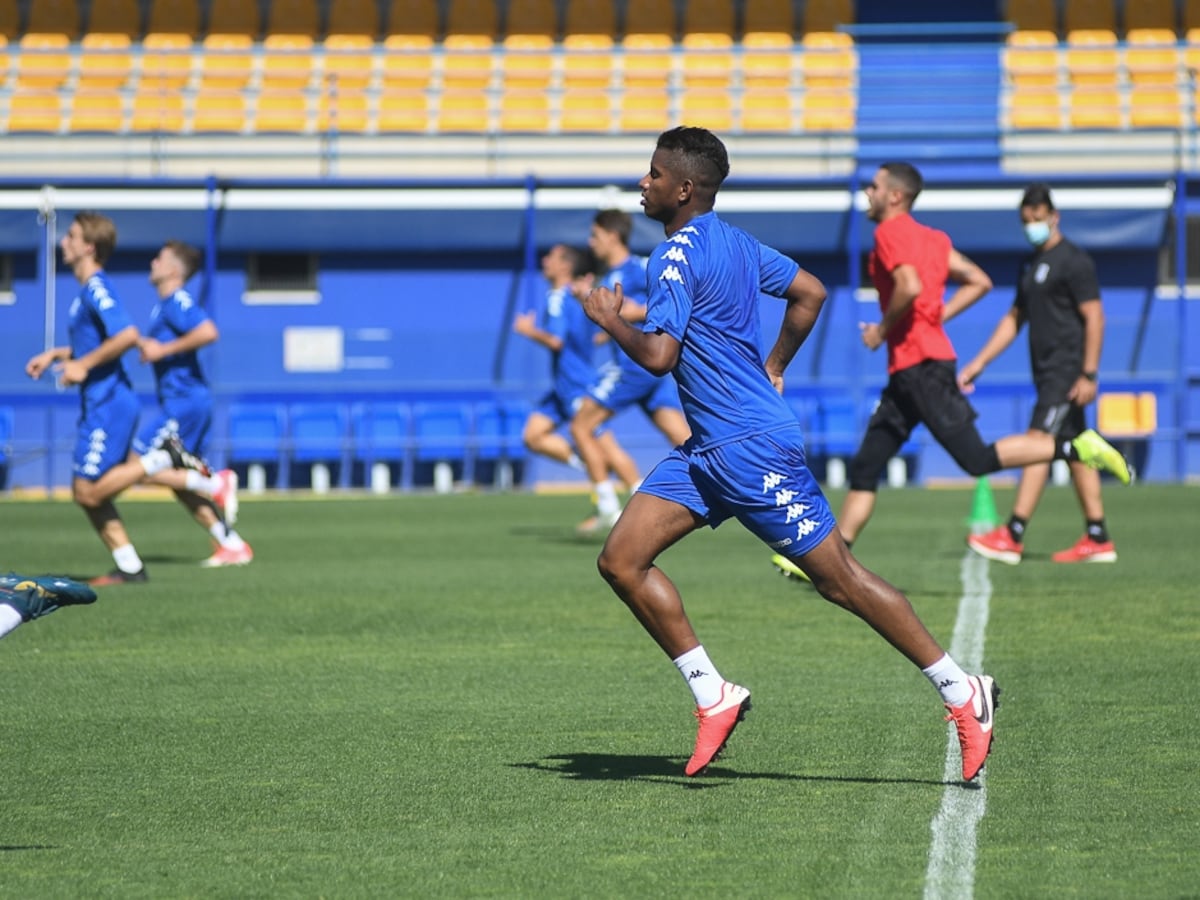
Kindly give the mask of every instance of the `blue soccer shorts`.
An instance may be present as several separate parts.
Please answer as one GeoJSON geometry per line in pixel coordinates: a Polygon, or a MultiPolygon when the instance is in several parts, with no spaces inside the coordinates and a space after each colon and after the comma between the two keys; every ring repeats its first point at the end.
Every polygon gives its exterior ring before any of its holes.
{"type": "Polygon", "coordinates": [[[204,457],[211,423],[211,404],[207,396],[189,401],[172,400],[158,409],[139,429],[134,444],[135,452],[142,454],[160,446],[169,435],[176,434],[187,450],[198,456],[204,457]]]}
{"type": "Polygon", "coordinates": [[[820,544],[835,528],[835,518],[817,482],[807,466],[801,427],[796,424],[696,452],[689,450],[689,444],[673,449],[644,480],[639,491],[682,505],[700,516],[713,528],[733,516],[770,548],[789,557],[801,557],[820,544]]]}
{"type": "Polygon", "coordinates": [[[84,403],[78,423],[76,443],[73,458],[74,477],[94,482],[116,465],[125,461],[129,454],[137,424],[140,404],[132,390],[120,388],[98,402],[84,403]]]}
{"type": "Polygon", "coordinates": [[[614,362],[601,367],[598,380],[588,388],[587,394],[600,405],[615,414],[634,406],[640,406],[648,415],[660,408],[681,409],[676,383],[673,378],[655,376],[641,368],[631,369],[622,367],[614,362]]]}

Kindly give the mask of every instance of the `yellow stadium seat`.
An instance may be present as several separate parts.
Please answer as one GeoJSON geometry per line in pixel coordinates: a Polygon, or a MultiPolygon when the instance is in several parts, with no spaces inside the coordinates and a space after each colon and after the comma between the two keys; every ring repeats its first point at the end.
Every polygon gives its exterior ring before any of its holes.
{"type": "Polygon", "coordinates": [[[1072,89],[1068,101],[1068,123],[1071,128],[1080,129],[1115,130],[1123,126],[1121,92],[1114,88],[1089,86],[1072,89]]]}
{"type": "Polygon", "coordinates": [[[123,86],[130,78],[133,68],[133,59],[130,37],[122,33],[106,33],[88,32],[81,41],[77,90],[114,90],[123,86]]]}
{"type": "Polygon", "coordinates": [[[375,0],[339,0],[330,3],[326,31],[327,38],[335,36],[361,36],[373,40],[380,34],[379,10],[375,0]]]}
{"type": "Polygon", "coordinates": [[[317,128],[322,132],[351,133],[361,134],[369,131],[371,122],[370,95],[367,91],[361,89],[340,90],[333,94],[323,94],[320,99],[317,128]]]}
{"type": "Polygon", "coordinates": [[[1162,128],[1179,129],[1186,123],[1179,89],[1173,85],[1149,85],[1133,85],[1130,90],[1129,99],[1129,109],[1130,125],[1134,128],[1162,128]]]}
{"type": "Polygon", "coordinates": [[[141,11],[137,0],[92,0],[89,13],[87,31],[91,33],[101,33],[120,34],[132,39],[141,35],[141,11]]]}
{"type": "Polygon", "coordinates": [[[258,37],[261,32],[261,21],[258,3],[244,0],[212,0],[207,23],[207,31],[210,36],[218,34],[237,34],[244,35],[253,39],[258,37]]]}
{"type": "MultiPolygon", "coordinates": [[[[1063,7],[1063,30],[1068,33],[1075,30],[1103,30],[1117,32],[1116,0],[1065,0],[1063,7]]],[[[1134,3],[1142,0],[1133,0],[1134,3]]]]}
{"type": "Polygon", "coordinates": [[[848,132],[853,130],[856,119],[856,96],[853,91],[840,89],[805,90],[800,99],[800,124],[803,131],[838,132],[848,132]]]}
{"type": "Polygon", "coordinates": [[[803,22],[802,26],[805,33],[835,31],[839,25],[854,24],[854,0],[806,0],[804,7],[803,22]]]}
{"type": "Polygon", "coordinates": [[[800,67],[806,89],[843,91],[849,89],[854,83],[857,70],[857,55],[851,38],[843,32],[811,32],[805,34],[802,40],[802,52],[800,67]]]}
{"type": "Polygon", "coordinates": [[[559,129],[564,132],[584,132],[607,133],[612,128],[612,100],[609,91],[590,89],[573,89],[567,88],[562,94],[559,129]]]}
{"type": "Polygon", "coordinates": [[[1059,91],[1053,87],[1036,85],[1014,89],[1009,98],[1009,126],[1015,130],[1058,130],[1062,128],[1063,121],[1061,97],[1059,91]]]}
{"type": "MultiPolygon", "coordinates": [[[[270,0],[266,31],[267,35],[303,35],[315,40],[321,31],[320,18],[317,0],[270,0]]],[[[340,3],[334,2],[330,6],[335,7],[340,3]]]]}
{"type": "Polygon", "coordinates": [[[21,18],[18,0],[0,0],[0,35],[6,39],[6,44],[14,41],[20,33],[21,23],[21,18]]]}
{"type": "Polygon", "coordinates": [[[488,133],[491,129],[489,97],[479,90],[443,90],[439,97],[436,122],[438,131],[445,133],[488,133]]]}
{"type": "Polygon", "coordinates": [[[694,88],[705,89],[730,88],[733,80],[734,54],[731,38],[727,34],[715,32],[692,32],[684,35],[680,60],[680,71],[685,92],[694,88]]]}
{"type": "Polygon", "coordinates": [[[1131,31],[1144,29],[1170,31],[1174,36],[1177,29],[1175,0],[1136,0],[1136,2],[1126,2],[1123,6],[1123,25],[1127,33],[1131,31]]]}
{"type": "Polygon", "coordinates": [[[258,94],[254,121],[254,130],[259,133],[306,133],[310,128],[310,121],[308,95],[303,90],[275,89],[264,89],[258,94]]]}
{"type": "Polygon", "coordinates": [[[1156,395],[1151,392],[1115,392],[1100,394],[1097,400],[1097,429],[1106,436],[1116,438],[1146,437],[1154,434],[1157,429],[1157,408],[1156,395]]]}
{"type": "Polygon", "coordinates": [[[447,0],[445,32],[446,37],[467,35],[484,37],[490,42],[497,38],[499,30],[498,4],[493,0],[447,0]]]}
{"type": "Polygon", "coordinates": [[[544,133],[550,131],[551,110],[549,94],[545,91],[520,89],[504,92],[500,97],[499,120],[499,130],[506,132],[523,132],[544,133]]]}
{"type": "Polygon", "coordinates": [[[626,133],[659,133],[672,125],[669,94],[665,88],[654,89],[643,88],[641,89],[628,89],[622,92],[618,99],[618,109],[617,122],[619,130],[626,133]]]}
{"type": "Polygon", "coordinates": [[[433,78],[435,58],[431,43],[425,43],[426,37],[418,34],[392,34],[385,39],[382,59],[381,78],[385,88],[397,90],[425,90],[433,78]]]}
{"type": "Polygon", "coordinates": [[[430,125],[429,100],[425,91],[415,90],[385,90],[380,94],[377,124],[377,131],[381,133],[404,132],[413,132],[418,133],[427,131],[430,125]]]}
{"type": "Polygon", "coordinates": [[[505,86],[515,89],[549,90],[555,79],[555,59],[553,42],[543,36],[530,34],[509,36],[505,39],[503,52],[500,57],[500,72],[505,86]]]}
{"type": "Polygon", "coordinates": [[[234,90],[208,90],[200,89],[195,98],[191,127],[194,132],[223,132],[242,133],[247,129],[247,112],[245,95],[240,91],[234,90]]]}
{"type": "Polygon", "coordinates": [[[567,35],[562,42],[562,83],[565,89],[599,89],[609,87],[612,82],[614,70],[613,59],[613,40],[610,35],[582,32],[567,35]]]}
{"type": "Polygon", "coordinates": [[[264,89],[279,90],[295,90],[307,86],[312,79],[313,69],[313,39],[305,33],[269,33],[262,43],[261,61],[262,67],[262,85],[264,89]]]}
{"type": "Polygon", "coordinates": [[[147,34],[142,43],[141,75],[138,84],[158,90],[181,90],[191,80],[193,41],[189,34],[161,32],[147,34]]]}
{"type": "Polygon", "coordinates": [[[31,132],[54,133],[59,132],[63,124],[62,108],[63,100],[57,92],[37,89],[17,89],[9,98],[8,116],[6,126],[7,132],[31,132]]]}
{"type": "Polygon", "coordinates": [[[424,37],[428,42],[425,46],[431,46],[439,31],[438,0],[390,0],[386,26],[386,35],[408,35],[415,38],[424,37]]]}
{"type": "Polygon", "coordinates": [[[782,34],[791,39],[795,32],[795,15],[791,0],[745,0],[743,7],[743,16],[742,27],[744,40],[755,34],[782,34]]]}
{"type": "Polygon", "coordinates": [[[1180,56],[1174,32],[1166,29],[1133,29],[1127,33],[1124,61],[1130,82],[1134,85],[1176,85],[1182,76],[1179,70],[1180,56]]]}
{"type": "Polygon", "coordinates": [[[687,0],[682,17],[681,30],[683,35],[708,33],[723,34],[732,39],[735,33],[735,10],[732,0],[687,0]]]}
{"type": "Polygon", "coordinates": [[[1003,67],[1010,83],[1016,86],[1031,88],[1053,86],[1059,84],[1062,65],[1058,40],[1051,31],[1015,31],[1008,36],[1003,54],[1003,67]]]}
{"type": "Polygon", "coordinates": [[[1034,31],[1045,31],[1057,35],[1059,28],[1057,4],[1046,0],[1007,0],[1005,8],[1005,20],[1012,23],[1017,30],[1034,31]]]}
{"type": "Polygon", "coordinates": [[[142,133],[180,133],[184,128],[186,118],[184,95],[176,90],[145,90],[144,82],[133,97],[130,124],[130,131],[142,133]]]}
{"type": "Polygon", "coordinates": [[[16,69],[16,89],[56,89],[65,83],[72,73],[72,61],[69,50],[70,41],[65,32],[46,33],[38,32],[28,32],[20,38],[16,69]]]}
{"type": "Polygon", "coordinates": [[[201,19],[198,0],[152,0],[147,18],[146,32],[148,37],[153,34],[184,34],[195,40],[201,34],[201,19]]]}
{"type": "Polygon", "coordinates": [[[490,88],[494,75],[494,55],[492,39],[479,35],[452,35],[443,40],[442,67],[442,83],[444,88],[454,90],[471,90],[482,91],[490,88]]]}
{"type": "Polygon", "coordinates": [[[80,35],[80,19],[78,5],[75,0],[35,0],[28,4],[29,11],[25,27],[26,34],[53,33],[61,33],[73,40],[80,35]]]}
{"type": "Polygon", "coordinates": [[[1096,87],[1115,86],[1119,80],[1119,57],[1116,34],[1112,31],[1100,29],[1072,30],[1067,34],[1066,67],[1068,77],[1073,85],[1096,87]]]}
{"type": "Polygon", "coordinates": [[[69,131],[75,133],[97,132],[110,133],[121,133],[125,126],[124,100],[121,94],[111,90],[87,90],[77,89],[72,96],[72,106],[67,125],[69,131]]]}
{"type": "Polygon", "coordinates": [[[214,33],[206,36],[202,43],[200,70],[201,88],[216,91],[242,89],[249,83],[254,71],[253,41],[248,34],[236,33],[214,33]]]}
{"type": "Polygon", "coordinates": [[[324,56],[324,78],[327,89],[335,88],[339,90],[359,90],[368,86],[372,80],[375,63],[373,38],[365,34],[340,32],[328,35],[323,42],[324,56]]]}
{"type": "Polygon", "coordinates": [[[567,0],[563,20],[564,41],[575,35],[599,35],[614,40],[617,33],[616,4],[608,0],[567,0]]]}
{"type": "Polygon", "coordinates": [[[1200,70],[1200,26],[1186,31],[1184,42],[1180,52],[1184,69],[1187,72],[1200,70]]]}
{"type": "Polygon", "coordinates": [[[744,93],[741,100],[741,127],[743,131],[754,133],[788,133],[794,130],[793,92],[787,89],[773,89],[768,88],[744,93]]]}
{"type": "Polygon", "coordinates": [[[789,88],[792,84],[796,65],[795,44],[790,34],[782,32],[759,31],[746,34],[744,38],[740,60],[743,85],[747,92],[760,89],[789,88]]]}
{"type": "Polygon", "coordinates": [[[703,127],[715,132],[727,134],[734,129],[734,109],[732,95],[726,90],[707,89],[686,91],[682,96],[680,111],[680,121],[683,125],[703,127]]]}
{"type": "Polygon", "coordinates": [[[667,34],[638,33],[627,35],[622,43],[621,65],[622,78],[625,88],[659,88],[669,83],[674,63],[672,39],[667,34]]]}
{"type": "Polygon", "coordinates": [[[0,32],[0,73],[3,73],[3,78],[7,77],[11,60],[9,52],[9,38],[0,32]]]}

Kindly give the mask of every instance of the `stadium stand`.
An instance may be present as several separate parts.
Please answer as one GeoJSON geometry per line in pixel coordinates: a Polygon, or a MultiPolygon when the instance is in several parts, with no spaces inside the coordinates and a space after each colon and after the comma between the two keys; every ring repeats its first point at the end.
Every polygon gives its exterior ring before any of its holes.
{"type": "Polygon", "coordinates": [[[187,120],[184,95],[177,90],[168,88],[157,90],[147,90],[144,79],[138,93],[133,96],[129,128],[136,133],[156,133],[160,134],[181,133],[185,130],[185,124],[187,120]]]}
{"type": "Polygon", "coordinates": [[[146,36],[157,35],[185,35],[195,41],[201,34],[201,16],[198,0],[151,0],[146,22],[146,36]]]}
{"type": "Polygon", "coordinates": [[[122,94],[113,90],[95,90],[85,91],[81,89],[74,92],[71,102],[72,107],[67,123],[68,130],[73,133],[101,132],[106,133],[119,133],[125,128],[126,120],[125,102],[122,94]]]}
{"type": "Polygon", "coordinates": [[[88,16],[87,34],[121,34],[131,41],[141,36],[141,11],[137,0],[92,0],[88,16]]]}
{"type": "Polygon", "coordinates": [[[256,40],[261,34],[262,26],[260,9],[257,3],[249,3],[244,0],[212,0],[206,26],[209,35],[222,34],[238,34],[256,40]]]}
{"type": "Polygon", "coordinates": [[[16,65],[15,89],[19,91],[38,90],[58,91],[73,74],[73,64],[70,48],[70,38],[65,31],[55,32],[27,32],[20,37],[16,65]]]}
{"type": "Polygon", "coordinates": [[[326,26],[326,39],[333,36],[360,36],[372,42],[380,35],[380,10],[375,0],[337,0],[337,2],[329,4],[326,26]]]}
{"type": "Polygon", "coordinates": [[[134,63],[131,40],[128,34],[117,32],[90,32],[83,36],[80,47],[76,91],[87,91],[116,90],[125,87],[133,75],[134,63]]]}
{"type": "Polygon", "coordinates": [[[199,91],[218,91],[227,92],[246,90],[255,72],[257,61],[253,41],[248,34],[232,32],[217,32],[206,35],[202,42],[199,91]]]}
{"type": "Polygon", "coordinates": [[[1062,14],[1062,27],[1065,32],[1093,30],[1116,32],[1118,27],[1117,23],[1116,4],[1113,0],[1064,0],[1062,14]]]}
{"type": "Polygon", "coordinates": [[[29,5],[25,28],[26,34],[63,34],[70,40],[78,39],[81,31],[81,19],[78,6],[75,0],[39,0],[29,5]]]}
{"type": "Polygon", "coordinates": [[[352,463],[351,482],[355,484],[368,484],[375,492],[384,492],[405,483],[411,454],[412,440],[412,413],[408,404],[401,402],[360,402],[351,406],[352,463]]]}
{"type": "MultiPolygon", "coordinates": [[[[556,64],[555,43],[558,32],[557,12],[553,0],[512,0],[508,7],[501,56],[501,75],[505,90],[518,92],[550,90],[556,80],[556,64]]],[[[502,112],[501,125],[503,129],[505,118],[502,112]]]]}
{"type": "Polygon", "coordinates": [[[370,130],[372,118],[370,93],[358,87],[347,87],[344,83],[340,83],[336,90],[323,91],[320,96],[317,117],[317,128],[323,132],[354,133],[365,133],[370,130]]]}
{"type": "Polygon", "coordinates": [[[1175,0],[1137,0],[1137,2],[1128,2],[1123,5],[1122,24],[1128,38],[1129,33],[1138,30],[1157,30],[1166,31],[1174,35],[1178,29],[1176,5],[1175,0]]]}
{"type": "Polygon", "coordinates": [[[378,98],[378,109],[377,128],[380,133],[400,133],[425,132],[432,124],[429,98],[425,91],[390,88],[385,88],[378,98]]]}

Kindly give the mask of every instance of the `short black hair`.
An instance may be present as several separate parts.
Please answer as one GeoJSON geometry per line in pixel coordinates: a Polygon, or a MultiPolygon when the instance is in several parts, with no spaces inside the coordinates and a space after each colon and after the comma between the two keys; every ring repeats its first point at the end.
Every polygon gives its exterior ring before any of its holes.
{"type": "Polygon", "coordinates": [[[1051,195],[1051,190],[1048,184],[1041,182],[1036,182],[1027,186],[1021,200],[1020,207],[1035,207],[1044,206],[1053,212],[1056,208],[1051,195]]]}
{"type": "Polygon", "coordinates": [[[882,164],[880,168],[887,172],[890,179],[900,185],[908,196],[910,204],[917,198],[924,186],[923,178],[919,170],[910,163],[898,161],[890,161],[882,164]]]}
{"type": "Polygon", "coordinates": [[[675,153],[683,164],[681,174],[690,179],[700,188],[715,193],[729,174],[729,161],[725,145],[711,132],[701,127],[679,126],[662,133],[657,140],[657,148],[675,153]]]}
{"type": "Polygon", "coordinates": [[[164,246],[168,249],[178,258],[184,269],[184,281],[189,280],[199,269],[203,260],[203,255],[199,249],[182,241],[173,239],[165,242],[164,246]]]}
{"type": "Polygon", "coordinates": [[[628,247],[633,226],[631,215],[622,210],[613,208],[598,211],[593,218],[593,224],[597,226],[604,231],[617,234],[622,244],[628,247]]]}
{"type": "Polygon", "coordinates": [[[590,248],[570,245],[563,245],[563,252],[570,264],[572,278],[578,278],[590,274],[594,274],[598,268],[596,259],[590,248]]]}

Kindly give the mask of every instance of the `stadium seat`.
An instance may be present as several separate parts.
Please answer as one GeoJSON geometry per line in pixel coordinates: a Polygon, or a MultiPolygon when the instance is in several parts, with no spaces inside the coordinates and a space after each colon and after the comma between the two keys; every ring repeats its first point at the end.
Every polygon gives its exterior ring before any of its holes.
{"type": "Polygon", "coordinates": [[[670,112],[670,96],[665,87],[655,88],[628,88],[621,92],[617,100],[618,107],[617,120],[618,129],[622,132],[631,133],[660,133],[673,124],[670,112]]]}
{"type": "Polygon", "coordinates": [[[434,74],[435,59],[432,42],[424,34],[389,34],[384,43],[381,72],[382,85],[386,90],[424,90],[430,85],[434,74]]]}
{"type": "Polygon", "coordinates": [[[473,413],[473,479],[476,484],[505,488],[520,482],[523,477],[523,464],[527,454],[522,438],[523,427],[529,411],[528,405],[489,401],[476,404],[473,413]]]}
{"type": "Polygon", "coordinates": [[[153,34],[183,34],[194,40],[199,37],[201,30],[201,18],[198,0],[152,0],[146,20],[146,38],[153,34]]]}
{"type": "MultiPolygon", "coordinates": [[[[317,0],[270,0],[266,29],[267,38],[274,35],[303,35],[314,41],[321,32],[320,15],[317,0]]],[[[342,0],[328,5],[335,8],[342,0]]]]}
{"type": "Polygon", "coordinates": [[[125,109],[124,99],[121,92],[111,90],[77,90],[71,94],[71,110],[67,124],[68,131],[72,133],[121,133],[125,127],[125,109]]]}
{"type": "Polygon", "coordinates": [[[1166,29],[1150,29],[1140,28],[1131,30],[1127,33],[1124,63],[1131,84],[1135,86],[1174,86],[1180,83],[1180,56],[1174,31],[1166,29]]]}
{"type": "Polygon", "coordinates": [[[1060,130],[1063,124],[1062,101],[1058,88],[1038,86],[1028,87],[1018,86],[1009,95],[1009,127],[1018,130],[1060,130]]]}
{"type": "MultiPolygon", "coordinates": [[[[1116,32],[1117,28],[1116,0],[1064,0],[1062,14],[1062,25],[1064,32],[1069,33],[1074,30],[1103,30],[1116,32]]],[[[1133,0],[1134,3],[1142,0],[1133,0]]]]}
{"type": "Polygon", "coordinates": [[[160,32],[147,35],[142,43],[141,73],[138,83],[138,90],[151,90],[157,92],[181,90],[191,81],[193,41],[188,34],[181,32],[160,32]]]}
{"type": "Polygon", "coordinates": [[[232,467],[246,463],[278,464],[283,450],[286,415],[284,406],[272,403],[247,402],[231,404],[228,409],[228,459],[232,467]]]}
{"type": "Polygon", "coordinates": [[[158,133],[169,134],[182,132],[185,127],[186,117],[184,96],[178,89],[148,90],[143,80],[133,98],[129,127],[131,131],[141,133],[158,133]]]}
{"type": "Polygon", "coordinates": [[[27,32],[19,39],[19,52],[17,57],[15,89],[20,90],[56,90],[70,78],[72,73],[72,59],[70,53],[70,40],[66,32],[27,32]]]}
{"type": "Polygon", "coordinates": [[[1100,394],[1097,400],[1097,428],[1103,435],[1118,438],[1151,436],[1157,429],[1157,411],[1156,394],[1149,392],[1115,392],[1100,394]]]}
{"type": "Polygon", "coordinates": [[[431,122],[429,107],[429,98],[425,90],[385,89],[380,94],[378,102],[377,131],[381,133],[403,132],[408,133],[422,133],[429,129],[431,122]]]}
{"type": "Polygon", "coordinates": [[[1129,99],[1129,117],[1131,128],[1164,128],[1177,129],[1183,127],[1186,123],[1180,90],[1173,85],[1133,85],[1130,90],[1129,99]]]}
{"type": "Polygon", "coordinates": [[[446,14],[444,34],[445,39],[468,36],[486,39],[488,47],[495,41],[499,33],[499,4],[491,0],[446,0],[446,14]]]}
{"type": "Polygon", "coordinates": [[[307,87],[313,76],[313,39],[306,34],[294,33],[271,33],[262,41],[261,62],[261,82],[263,90],[295,90],[307,87]]]}
{"type": "Polygon", "coordinates": [[[1083,87],[1072,90],[1068,99],[1068,123],[1071,128],[1112,130],[1120,129],[1123,125],[1121,92],[1115,88],[1095,87],[1083,87]]]}
{"type": "Polygon", "coordinates": [[[841,25],[853,24],[855,20],[853,0],[805,0],[802,29],[805,34],[817,32],[833,32],[841,25]]]}
{"type": "Polygon", "coordinates": [[[855,92],[851,90],[807,90],[801,95],[800,108],[800,126],[803,131],[834,132],[851,132],[855,126],[857,101],[855,92]]]}
{"type": "Polygon", "coordinates": [[[346,406],[335,402],[309,402],[293,404],[288,409],[290,460],[291,464],[289,482],[292,486],[310,486],[317,490],[338,483],[349,444],[349,422],[346,406]]]}
{"type": "Polygon", "coordinates": [[[731,39],[735,36],[736,16],[732,0],[687,0],[683,8],[681,23],[681,31],[684,37],[690,34],[723,34],[731,39]]]}
{"type": "Polygon", "coordinates": [[[555,58],[553,41],[549,36],[538,34],[510,34],[504,39],[503,50],[500,56],[500,71],[505,88],[547,91],[553,86],[555,79],[555,58]]]}
{"type": "Polygon", "coordinates": [[[264,88],[257,97],[253,128],[256,133],[307,133],[311,128],[311,124],[308,95],[305,91],[285,88],[276,89],[264,88]]]}
{"type": "Polygon", "coordinates": [[[79,70],[76,90],[119,90],[129,81],[133,70],[133,57],[130,37],[125,34],[114,32],[90,32],[82,38],[79,59],[79,70]]]}
{"type": "Polygon", "coordinates": [[[685,92],[695,89],[715,89],[730,90],[733,83],[734,53],[731,35],[719,32],[690,32],[685,34],[681,43],[680,70],[682,88],[685,92]]]}
{"type": "Polygon", "coordinates": [[[1178,28],[1175,0],[1136,0],[1136,2],[1124,2],[1123,7],[1123,19],[1122,23],[1128,37],[1129,32],[1137,30],[1164,30],[1176,35],[1178,28]]]}
{"type": "Polygon", "coordinates": [[[440,33],[438,0],[389,0],[386,24],[386,35],[406,36],[425,39],[422,46],[430,47],[440,33]]]}
{"type": "Polygon", "coordinates": [[[609,91],[586,88],[574,89],[568,88],[562,93],[559,127],[562,132],[583,132],[606,133],[612,129],[612,99],[609,91]]]}
{"type": "Polygon", "coordinates": [[[608,0],[566,0],[562,30],[564,41],[576,35],[592,35],[607,36],[611,41],[617,35],[616,4],[608,0]]]}
{"type": "Polygon", "coordinates": [[[55,133],[61,130],[63,123],[63,99],[57,91],[36,89],[16,89],[9,97],[6,131],[10,133],[28,132],[55,133]]]}
{"type": "Polygon", "coordinates": [[[803,51],[800,62],[800,67],[806,92],[815,89],[841,91],[848,90],[854,85],[858,62],[852,39],[847,34],[839,32],[809,32],[804,35],[801,42],[803,51]]]}
{"type": "Polygon", "coordinates": [[[137,0],[92,0],[88,17],[87,34],[121,34],[132,40],[141,35],[141,11],[137,0]]]}
{"type": "Polygon", "coordinates": [[[471,431],[471,410],[469,404],[453,402],[422,402],[413,406],[415,484],[431,484],[437,476],[435,470],[441,464],[449,465],[455,479],[461,478],[467,457],[471,431]]]}
{"type": "Polygon", "coordinates": [[[1022,88],[1044,88],[1059,84],[1062,67],[1058,38],[1051,31],[1015,31],[1008,36],[1003,54],[1003,70],[1010,84],[1022,88]]]}
{"type": "Polygon", "coordinates": [[[262,31],[259,4],[242,0],[212,0],[209,11],[207,26],[207,35],[224,34],[238,34],[256,40],[262,31]]]}
{"type": "Polygon", "coordinates": [[[1047,31],[1057,36],[1059,29],[1057,4],[1043,0],[1007,0],[1004,12],[1005,20],[1012,23],[1017,30],[1047,31]]]}
{"type": "Polygon", "coordinates": [[[504,91],[500,98],[499,127],[501,131],[510,132],[545,133],[549,131],[551,118],[550,95],[544,90],[531,90],[521,88],[504,91]]]}
{"type": "Polygon", "coordinates": [[[191,128],[194,132],[221,132],[242,133],[248,128],[246,99],[243,93],[237,90],[206,90],[202,88],[195,97],[191,128]]]}
{"type": "Polygon", "coordinates": [[[318,112],[317,128],[323,133],[365,133],[371,129],[371,95],[362,88],[340,88],[336,91],[321,93],[318,112]]]}
{"type": "Polygon", "coordinates": [[[792,88],[795,69],[795,44],[790,34],[772,31],[757,31],[747,34],[743,40],[740,57],[741,81],[747,97],[753,92],[760,90],[787,89],[792,88]]]}
{"type": "Polygon", "coordinates": [[[375,491],[384,492],[404,483],[412,446],[412,414],[408,404],[399,402],[366,402],[355,404],[351,410],[352,457],[353,465],[351,476],[352,483],[368,485],[375,491]]]}
{"type": "Polygon", "coordinates": [[[1200,27],[1187,30],[1183,45],[1180,51],[1184,72],[1200,71],[1200,27]]]}
{"type": "Polygon", "coordinates": [[[733,130],[734,124],[733,97],[728,90],[718,89],[696,89],[685,92],[682,96],[679,119],[680,124],[703,127],[720,134],[727,134],[733,130]]]}
{"type": "Polygon", "coordinates": [[[505,38],[517,35],[541,35],[553,41],[559,33],[558,18],[555,0],[508,0],[504,27],[505,38]]]}
{"type": "Polygon", "coordinates": [[[750,133],[789,133],[795,129],[795,117],[793,107],[793,92],[786,88],[764,88],[744,93],[741,100],[741,130],[750,133]]]}
{"type": "Polygon", "coordinates": [[[253,40],[247,34],[222,32],[209,34],[203,39],[200,68],[200,89],[214,91],[241,91],[248,85],[254,73],[255,59],[253,52],[253,40]]]}
{"type": "Polygon", "coordinates": [[[28,4],[28,17],[25,23],[25,34],[63,34],[70,40],[78,39],[81,29],[79,7],[76,0],[37,0],[28,4]]]}
{"type": "Polygon", "coordinates": [[[565,36],[562,46],[561,80],[564,90],[581,89],[607,89],[612,84],[614,72],[613,59],[614,42],[609,35],[586,33],[576,33],[565,36]]]}
{"type": "Polygon", "coordinates": [[[442,90],[439,96],[436,123],[437,131],[444,133],[487,133],[491,131],[491,114],[489,97],[486,93],[476,89],[442,90]]]}
{"type": "Polygon", "coordinates": [[[1068,78],[1073,85],[1093,87],[1112,87],[1118,85],[1120,74],[1119,57],[1116,34],[1112,31],[1100,29],[1072,30],[1067,35],[1065,59],[1068,78]]]}
{"type": "Polygon", "coordinates": [[[648,89],[663,88],[671,83],[674,60],[672,39],[666,33],[638,33],[625,36],[621,46],[621,64],[622,82],[625,89],[648,89]]]}
{"type": "Polygon", "coordinates": [[[373,41],[380,35],[379,10],[375,0],[338,0],[338,2],[328,4],[328,19],[326,25],[326,39],[335,36],[361,36],[373,41]]]}
{"type": "Polygon", "coordinates": [[[343,90],[358,91],[366,88],[372,81],[375,67],[374,40],[365,34],[345,33],[329,34],[323,42],[323,79],[326,90],[343,90]]]}

